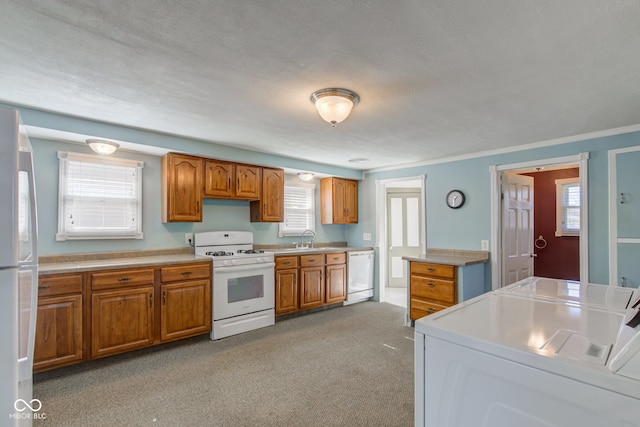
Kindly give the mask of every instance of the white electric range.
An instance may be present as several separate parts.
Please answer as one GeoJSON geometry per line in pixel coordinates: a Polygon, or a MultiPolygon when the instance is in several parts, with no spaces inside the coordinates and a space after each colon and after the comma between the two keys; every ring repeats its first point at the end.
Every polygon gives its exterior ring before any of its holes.
{"type": "Polygon", "coordinates": [[[275,299],[274,254],[253,249],[253,233],[240,231],[214,231],[196,233],[194,242],[196,255],[211,256],[213,265],[212,300],[212,326],[211,339],[215,340],[275,324],[275,299]]]}
{"type": "Polygon", "coordinates": [[[571,301],[496,291],[485,294],[416,321],[415,326],[415,425],[420,426],[489,426],[494,427],[519,426],[640,426],[640,300],[634,300],[624,313],[588,303],[579,304],[571,301]]]}

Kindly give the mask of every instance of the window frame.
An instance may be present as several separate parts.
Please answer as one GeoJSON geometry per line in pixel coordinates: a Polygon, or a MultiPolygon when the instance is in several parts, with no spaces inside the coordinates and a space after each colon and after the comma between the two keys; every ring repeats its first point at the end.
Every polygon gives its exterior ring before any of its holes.
{"type": "MultiPolygon", "coordinates": [[[[556,224],[555,237],[573,236],[579,236],[580,234],[582,224],[581,223],[578,229],[569,229],[565,227],[567,213],[569,208],[581,210],[582,206],[579,204],[577,206],[573,205],[565,205],[564,200],[564,194],[566,186],[578,187],[582,191],[580,187],[580,178],[578,177],[571,178],[557,179],[555,180],[556,192],[556,224]]],[[[577,202],[581,204],[581,198],[579,197],[577,202]]],[[[580,213],[577,214],[580,218],[580,213]]]]}
{"type": "Polygon", "coordinates": [[[142,181],[144,162],[140,161],[134,160],[71,152],[58,152],[59,168],[58,197],[58,227],[56,235],[56,241],[79,240],[102,240],[125,239],[143,239],[144,235],[142,231],[142,205],[143,201],[142,188],[142,181]],[[65,219],[69,208],[66,202],[68,194],[68,174],[69,162],[75,162],[92,163],[98,165],[106,165],[126,167],[137,170],[134,186],[135,186],[135,192],[136,206],[134,210],[135,220],[135,230],[119,233],[108,233],[100,232],[98,228],[94,228],[86,232],[80,233],[70,233],[67,227],[65,219]]]}
{"type": "Polygon", "coordinates": [[[306,210],[309,217],[307,223],[308,227],[304,229],[309,229],[315,232],[316,227],[315,198],[315,193],[316,185],[313,183],[307,183],[285,182],[284,187],[284,221],[279,223],[278,236],[281,237],[300,236],[304,230],[293,228],[290,229],[286,227],[288,213],[287,202],[287,187],[301,188],[310,191],[310,208],[306,210]]]}

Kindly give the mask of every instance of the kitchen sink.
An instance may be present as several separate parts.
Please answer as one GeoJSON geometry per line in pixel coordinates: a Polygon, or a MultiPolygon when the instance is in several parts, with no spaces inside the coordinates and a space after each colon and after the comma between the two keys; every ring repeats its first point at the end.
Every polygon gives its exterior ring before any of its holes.
{"type": "Polygon", "coordinates": [[[288,252],[325,252],[338,251],[342,251],[346,250],[346,247],[319,247],[315,248],[285,248],[276,250],[276,252],[281,252],[279,251],[288,252]]]}

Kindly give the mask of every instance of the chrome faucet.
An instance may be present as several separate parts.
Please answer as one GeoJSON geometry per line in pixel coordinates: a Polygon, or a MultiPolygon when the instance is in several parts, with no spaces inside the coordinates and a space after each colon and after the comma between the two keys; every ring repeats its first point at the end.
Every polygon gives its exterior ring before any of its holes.
{"type": "Polygon", "coordinates": [[[310,233],[312,237],[311,239],[310,246],[312,249],[313,247],[313,243],[315,239],[316,235],[316,234],[313,230],[307,229],[301,233],[300,240],[300,248],[305,248],[310,247],[304,245],[303,239],[305,235],[305,234],[310,233]]]}

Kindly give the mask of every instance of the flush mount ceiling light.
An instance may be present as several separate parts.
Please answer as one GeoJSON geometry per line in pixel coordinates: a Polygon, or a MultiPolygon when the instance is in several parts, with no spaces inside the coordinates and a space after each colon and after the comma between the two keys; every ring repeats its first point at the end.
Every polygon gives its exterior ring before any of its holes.
{"type": "Polygon", "coordinates": [[[346,89],[336,88],[327,88],[318,90],[311,94],[310,101],[314,103],[321,117],[334,127],[338,123],[344,121],[349,115],[352,109],[359,101],[359,96],[354,92],[346,89]]]}
{"type": "Polygon", "coordinates": [[[297,174],[299,178],[300,179],[304,181],[308,181],[314,178],[314,174],[312,173],[305,172],[301,172],[297,174]]]}
{"type": "Polygon", "coordinates": [[[120,144],[111,141],[100,139],[87,139],[86,142],[93,151],[99,154],[108,155],[112,154],[116,151],[120,144]]]}
{"type": "Polygon", "coordinates": [[[362,163],[367,162],[370,160],[367,158],[354,158],[347,160],[352,163],[362,163]]]}

